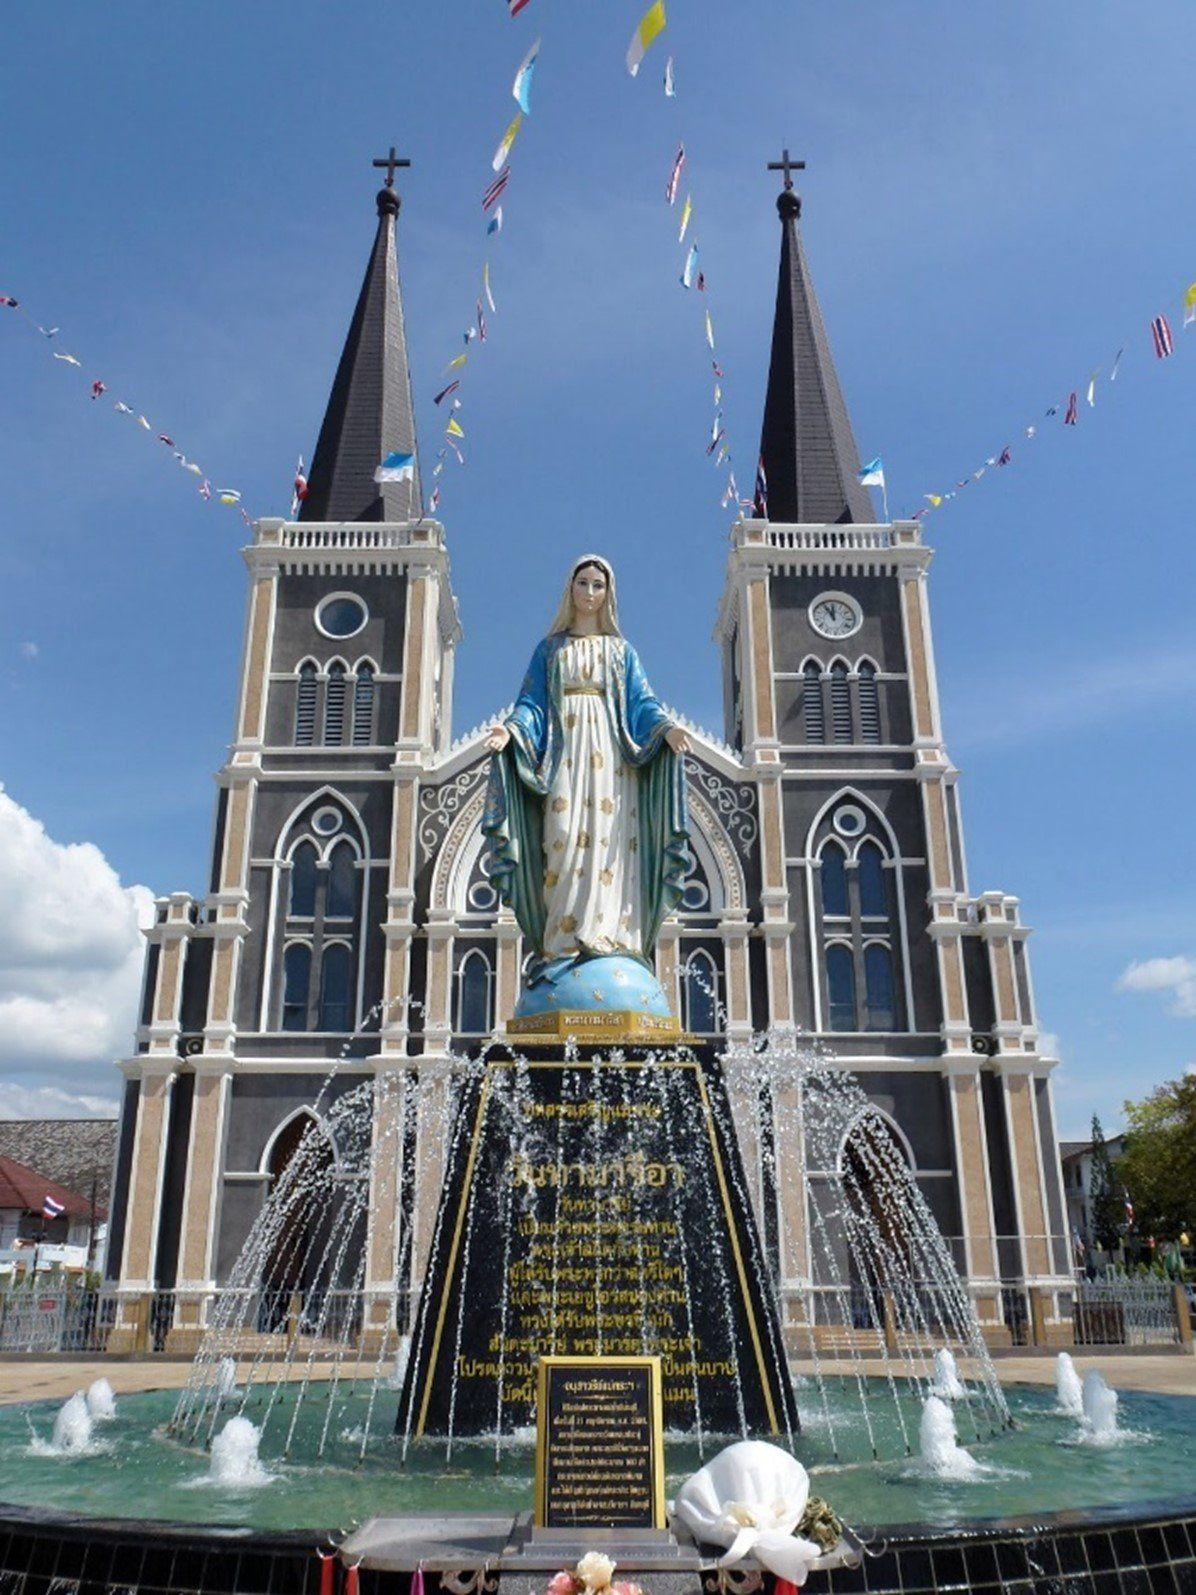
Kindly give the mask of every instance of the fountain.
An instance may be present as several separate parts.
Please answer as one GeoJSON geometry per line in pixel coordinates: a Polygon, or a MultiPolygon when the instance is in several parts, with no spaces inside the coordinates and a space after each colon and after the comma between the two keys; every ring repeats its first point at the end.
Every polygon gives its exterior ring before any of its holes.
{"type": "Polygon", "coordinates": [[[940,1347],[934,1354],[934,1377],[931,1389],[933,1395],[944,1401],[956,1402],[967,1398],[967,1389],[959,1377],[957,1363],[954,1353],[949,1347],[940,1347]]]}
{"type": "Polygon", "coordinates": [[[27,1449],[30,1455],[63,1458],[83,1457],[92,1454],[95,1449],[93,1438],[93,1422],[85,1393],[80,1390],[67,1399],[55,1415],[50,1441],[42,1439],[30,1423],[31,1438],[27,1449]]]}
{"type": "Polygon", "coordinates": [[[959,1445],[954,1414],[948,1402],[936,1395],[930,1395],[924,1403],[919,1436],[921,1465],[936,1478],[955,1481],[972,1481],[982,1476],[984,1469],[968,1451],[959,1445]]]}
{"type": "Polygon", "coordinates": [[[1056,1361],[1056,1390],[1058,1410],[1066,1416],[1080,1417],[1083,1413],[1082,1386],[1071,1355],[1066,1352],[1059,1352],[1056,1361]]]}
{"type": "MultiPolygon", "coordinates": [[[[364,1255],[375,1160],[397,1156],[403,1116],[376,1114],[373,1085],[319,1094],[320,1111],[265,1203],[219,1297],[183,1390],[122,1398],[121,1468],[94,1463],[93,1421],[112,1409],[106,1380],[63,1404],[50,1441],[12,1445],[19,1411],[0,1409],[0,1495],[117,1515],[128,1509],[130,1476],[146,1516],[245,1523],[278,1557],[295,1554],[273,1528],[329,1529],[376,1512],[409,1512],[424,1534],[461,1512],[477,1545],[531,1495],[532,1456],[524,1374],[533,1351],[590,1341],[595,1348],[660,1349],[671,1361],[670,1491],[731,1439],[754,1438],[741,1316],[750,1305],[782,1316],[769,1271],[741,1217],[753,1209],[719,1090],[712,1059],[698,1051],[568,1054],[533,1087],[535,1056],[495,1045],[458,1065],[459,1091],[440,1129],[450,1196],[430,1245],[426,1299],[413,1307],[396,1293],[380,1305],[365,1289],[364,1255]],[[610,1290],[608,1315],[588,1313],[557,1216],[567,1200],[575,1222],[602,1224],[591,1266],[610,1290]],[[746,1243],[753,1299],[746,1302],[709,1237],[746,1243]],[[479,1334],[491,1337],[497,1368],[476,1378],[459,1364],[479,1334]],[[691,1329],[728,1353],[707,1359],[666,1344],[687,1337],[691,1329]],[[444,1421],[417,1434],[423,1395],[432,1411],[440,1366],[444,1421]],[[279,1281],[298,1274],[314,1283],[300,1299],[284,1295],[279,1281]],[[438,1365],[427,1344],[439,1317],[448,1354],[438,1365]],[[692,1154],[700,1136],[720,1154],[714,1166],[692,1154]],[[483,1091],[493,1144],[476,1134],[483,1091]],[[471,1178],[454,1178],[471,1144],[477,1148],[471,1178]],[[518,1345],[542,1322],[540,1348],[518,1345]]],[[[785,1353],[801,1363],[774,1437],[810,1470],[812,1487],[852,1522],[933,1519],[960,1485],[991,1511],[1035,1513],[1033,1530],[1006,1523],[983,1532],[1013,1537],[1043,1533],[1043,1503],[1075,1507],[1169,1492],[1189,1456],[1191,1421],[1181,1397],[1164,1424],[1156,1401],[1133,1478],[1113,1465],[1119,1398],[1095,1373],[1082,1386],[1084,1465],[1078,1447],[1058,1445],[1052,1396],[1003,1394],[965,1289],[908,1165],[857,1082],[785,1037],[769,1036],[730,1050],[721,1067],[761,1100],[765,1123],[799,1115],[809,1197],[809,1282],[785,1308],[785,1353]]],[[[1066,1354],[1055,1365],[1060,1407],[1074,1399],[1079,1377],[1066,1354]]],[[[765,1189],[777,1192],[785,1179],[763,1147],[765,1189]]],[[[477,1553],[457,1548],[462,1570],[477,1553]]],[[[1051,1535],[1082,1535],[1074,1522],[1051,1535]]],[[[131,1523],[112,1534],[150,1533],[131,1523]]]]}
{"type": "Polygon", "coordinates": [[[93,1421],[110,1421],[116,1418],[116,1403],[113,1389],[107,1378],[99,1377],[87,1389],[85,1397],[88,1414],[93,1421]]]}
{"type": "Polygon", "coordinates": [[[1093,1369],[1086,1374],[1083,1382],[1082,1397],[1081,1439],[1087,1443],[1099,1446],[1113,1446],[1123,1437],[1118,1424],[1118,1393],[1109,1386],[1100,1371],[1093,1369]]]}
{"type": "Polygon", "coordinates": [[[270,1483],[272,1477],[259,1460],[260,1432],[248,1418],[237,1416],[230,1419],[212,1441],[208,1474],[205,1482],[215,1487],[237,1489],[256,1488],[270,1483]]]}

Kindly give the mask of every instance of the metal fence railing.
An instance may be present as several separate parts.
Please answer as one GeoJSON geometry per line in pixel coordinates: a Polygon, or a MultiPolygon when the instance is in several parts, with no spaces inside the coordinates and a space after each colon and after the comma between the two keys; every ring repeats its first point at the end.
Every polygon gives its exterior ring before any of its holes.
{"type": "MultiPolygon", "coordinates": [[[[195,1328],[219,1321],[248,1347],[264,1351],[270,1342],[300,1339],[313,1349],[356,1346],[366,1323],[363,1295],[359,1291],[315,1289],[304,1292],[249,1290],[235,1294],[167,1290],[122,1297],[113,1284],[90,1288],[53,1277],[0,1290],[0,1352],[93,1355],[114,1351],[148,1354],[195,1349],[195,1328]],[[176,1323],[188,1326],[187,1334],[170,1343],[176,1323]]],[[[1191,1318],[1181,1285],[1155,1277],[1110,1274],[1098,1279],[1060,1276],[1045,1286],[1008,1276],[997,1284],[966,1284],[990,1343],[998,1345],[1167,1346],[1183,1343],[1191,1336],[1191,1318]]],[[[806,1323],[824,1343],[868,1344],[921,1331],[933,1339],[956,1319],[959,1298],[940,1281],[906,1281],[896,1290],[857,1280],[816,1281],[786,1292],[786,1318],[792,1323],[806,1323]]],[[[367,1337],[380,1333],[380,1321],[371,1315],[367,1337]]]]}
{"type": "Polygon", "coordinates": [[[1077,1345],[1142,1346],[1176,1344],[1182,1337],[1175,1297],[1177,1287],[1166,1281],[1150,1278],[1112,1276],[1098,1281],[1081,1280],[1076,1282],[1073,1315],[1075,1338],[1077,1345]]]}

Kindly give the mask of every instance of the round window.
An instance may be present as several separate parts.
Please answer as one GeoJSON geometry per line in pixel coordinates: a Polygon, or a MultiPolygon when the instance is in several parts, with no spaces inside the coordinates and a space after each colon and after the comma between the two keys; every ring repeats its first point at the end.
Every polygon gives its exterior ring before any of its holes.
{"type": "Polygon", "coordinates": [[[342,593],[331,595],[324,599],[317,608],[315,618],[318,629],[326,636],[341,639],[350,637],[362,630],[366,623],[368,616],[365,604],[354,595],[342,593]]]}
{"type": "Polygon", "coordinates": [[[864,812],[858,807],[854,805],[844,805],[835,814],[833,822],[836,830],[842,835],[852,837],[856,836],[862,833],[866,825],[866,818],[864,812]]]}
{"type": "Polygon", "coordinates": [[[322,836],[330,836],[340,829],[342,824],[342,817],[338,809],[330,806],[320,808],[313,816],[311,823],[314,830],[322,836]]]}

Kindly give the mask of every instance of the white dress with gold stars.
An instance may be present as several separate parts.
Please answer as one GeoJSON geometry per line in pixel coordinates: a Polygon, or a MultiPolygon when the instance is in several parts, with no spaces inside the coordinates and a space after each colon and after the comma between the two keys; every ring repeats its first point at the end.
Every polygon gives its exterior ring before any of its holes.
{"type": "Polygon", "coordinates": [[[570,955],[584,947],[605,953],[642,951],[636,769],[623,763],[605,698],[609,649],[620,646],[620,639],[598,636],[571,638],[560,651],[559,666],[562,689],[563,754],[544,808],[544,893],[547,919],[543,953],[548,959],[570,955]]]}

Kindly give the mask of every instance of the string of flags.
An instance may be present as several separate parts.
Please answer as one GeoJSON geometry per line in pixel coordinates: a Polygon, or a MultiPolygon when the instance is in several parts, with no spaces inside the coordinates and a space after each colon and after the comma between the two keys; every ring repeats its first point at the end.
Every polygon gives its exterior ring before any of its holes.
{"type": "MultiPolygon", "coordinates": [[[[498,314],[491,279],[491,262],[488,254],[483,262],[480,290],[477,296],[472,320],[463,331],[464,348],[448,361],[444,374],[450,378],[433,397],[433,404],[446,415],[442,441],[432,469],[434,485],[428,501],[428,513],[435,515],[441,503],[443,473],[450,457],[464,467],[465,455],[461,445],[467,435],[459,416],[463,406],[462,385],[470,355],[487,342],[489,330],[487,317],[498,314]]],[[[542,42],[538,37],[523,57],[517,69],[510,90],[518,108],[501,136],[490,163],[493,174],[481,196],[487,250],[502,232],[504,221],[503,198],[512,179],[511,153],[526,120],[532,113],[532,90],[542,42]]],[[[529,4],[531,0],[504,0],[512,19],[529,4]]],[[[380,464],[378,471],[406,468],[404,459],[395,464],[392,456],[380,464]]],[[[376,481],[401,479],[376,473],[376,481]]]]}
{"type": "MultiPolygon", "coordinates": [[[[109,384],[98,376],[88,376],[83,377],[92,403],[111,396],[113,413],[130,418],[139,429],[148,433],[158,443],[168,449],[175,463],[188,474],[199,479],[197,492],[201,500],[229,507],[237,507],[246,525],[252,527],[252,518],[241,503],[241,491],[230,487],[214,488],[201,466],[178,447],[173,436],[165,430],[158,430],[145,415],[124,400],[110,395],[109,384]]],[[[0,307],[15,313],[35,336],[51,343],[58,339],[60,327],[42,325],[31,316],[17,297],[7,293],[0,293],[0,307]]],[[[62,348],[52,348],[51,353],[54,360],[72,369],[84,372],[84,361],[62,348]]]]}
{"type": "MultiPolygon", "coordinates": [[[[912,518],[920,519],[938,510],[991,471],[1011,465],[1014,459],[1014,444],[1007,443],[969,474],[955,481],[953,488],[923,494],[924,504],[913,512],[912,518]]],[[[1081,414],[1081,393],[1086,407],[1095,408],[1104,367],[1097,367],[1092,370],[1085,381],[1046,409],[1041,420],[1055,420],[1062,414],[1062,426],[1077,428],[1081,414]]],[[[1175,340],[1170,320],[1165,312],[1150,318],[1149,331],[1153,353],[1157,360],[1168,359],[1175,351],[1175,340]]],[[[1182,328],[1196,324],[1196,281],[1186,288],[1182,303],[1182,328]]],[[[1116,382],[1130,344],[1126,342],[1118,347],[1110,365],[1107,381],[1110,385],[1116,382]]],[[[1026,423],[1021,430],[1021,441],[1031,442],[1040,435],[1041,421],[1026,423]]],[[[859,479],[869,485],[862,470],[859,479]]]]}
{"type": "MultiPolygon", "coordinates": [[[[720,469],[725,467],[727,472],[721,503],[723,508],[740,503],[732,455],[724,419],[723,398],[724,371],[717,358],[714,323],[707,299],[703,302],[702,329],[711,360],[713,384],[713,415],[709,437],[704,452],[720,469]]],[[[691,186],[687,181],[678,226],[678,246],[689,245],[683,256],[678,280],[684,289],[708,295],[709,283],[700,263],[698,241],[689,234],[696,210],[691,186]]],[[[631,77],[637,76],[648,49],[665,30],[667,22],[664,0],[655,0],[637,24],[627,51],[626,64],[631,77]]],[[[663,188],[667,206],[675,210],[687,169],[687,153],[684,141],[679,141],[663,188]]],[[[666,100],[677,100],[677,79],[674,57],[669,54],[664,65],[663,89],[666,100]]]]}

